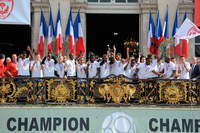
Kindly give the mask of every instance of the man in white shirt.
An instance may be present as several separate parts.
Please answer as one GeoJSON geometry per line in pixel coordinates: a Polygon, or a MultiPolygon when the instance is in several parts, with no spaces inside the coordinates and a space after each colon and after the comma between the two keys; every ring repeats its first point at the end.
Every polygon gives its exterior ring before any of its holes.
{"type": "Polygon", "coordinates": [[[173,79],[175,76],[176,69],[174,64],[171,62],[170,63],[170,58],[169,57],[165,57],[164,70],[164,72],[161,76],[162,78],[167,79],[173,79]]]}
{"type": "Polygon", "coordinates": [[[41,55],[37,54],[35,55],[35,59],[32,61],[31,62],[30,68],[31,74],[32,77],[36,77],[39,78],[43,77],[42,69],[40,56],[41,55]]]}
{"type": "Polygon", "coordinates": [[[45,56],[44,59],[43,58],[42,63],[44,71],[44,77],[55,77],[55,64],[57,64],[57,62],[53,55],[51,55],[53,54],[49,52],[46,58],[45,56]]]}
{"type": "Polygon", "coordinates": [[[181,60],[180,69],[179,74],[180,72],[180,79],[189,79],[190,77],[189,73],[190,71],[190,64],[189,63],[185,61],[185,57],[183,56],[181,56],[180,59],[181,60]]]}
{"type": "Polygon", "coordinates": [[[63,62],[63,56],[59,56],[58,61],[58,62],[55,66],[55,75],[60,78],[64,78],[65,74],[64,68],[65,64],[63,62]]]}
{"type": "Polygon", "coordinates": [[[129,48],[127,48],[127,59],[125,60],[123,60],[120,53],[119,54],[118,52],[116,56],[116,49],[114,45],[113,47],[114,51],[114,57],[113,55],[114,63],[109,65],[112,65],[110,66],[111,68],[111,74],[112,74],[116,75],[114,76],[125,75],[124,67],[125,67],[127,60],[128,62],[129,56],[129,48]]]}
{"type": "Polygon", "coordinates": [[[90,61],[89,61],[87,66],[88,72],[88,78],[97,78],[99,74],[99,67],[100,67],[98,62],[96,61],[95,60],[95,55],[93,54],[91,55],[90,56],[90,61]]]}
{"type": "Polygon", "coordinates": [[[105,78],[109,76],[110,74],[110,61],[109,63],[107,54],[104,54],[103,56],[103,60],[100,64],[100,78],[105,78]]]}
{"type": "MultiPolygon", "coordinates": [[[[30,58],[31,58],[33,57],[29,57],[27,58],[26,50],[25,52],[24,50],[23,55],[22,53],[19,57],[18,64],[18,76],[21,77],[29,77],[30,75],[30,58]]],[[[31,52],[29,53],[31,54],[31,52]]],[[[29,55],[31,56],[33,55],[29,55]]]]}
{"type": "Polygon", "coordinates": [[[77,77],[80,78],[86,78],[87,70],[87,65],[85,64],[85,60],[82,56],[79,60],[79,65],[78,63],[76,67],[77,71],[77,77]]]}
{"type": "Polygon", "coordinates": [[[74,55],[70,53],[69,55],[69,59],[65,62],[65,70],[67,74],[67,77],[75,77],[76,75],[76,67],[74,57],[74,55]]]}
{"type": "Polygon", "coordinates": [[[136,73],[136,70],[137,66],[135,60],[136,59],[130,59],[129,61],[124,68],[125,72],[125,76],[131,79],[133,79],[136,73]]]}
{"type": "Polygon", "coordinates": [[[158,75],[160,74],[156,72],[155,73],[155,68],[150,65],[150,58],[146,58],[146,63],[141,63],[137,66],[136,70],[136,74],[139,79],[146,79],[155,78],[157,74],[158,75]]]}

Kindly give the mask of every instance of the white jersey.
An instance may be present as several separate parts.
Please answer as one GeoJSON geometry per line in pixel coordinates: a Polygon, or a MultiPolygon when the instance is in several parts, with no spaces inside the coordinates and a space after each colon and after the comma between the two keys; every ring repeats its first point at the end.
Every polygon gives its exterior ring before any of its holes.
{"type": "Polygon", "coordinates": [[[80,78],[86,78],[86,74],[85,70],[87,66],[86,64],[81,64],[83,65],[77,64],[77,77],[80,78]]]}
{"type": "Polygon", "coordinates": [[[35,62],[37,61],[31,61],[31,67],[33,67],[32,71],[32,75],[30,76],[35,77],[39,77],[37,78],[41,77],[39,78],[43,77],[43,72],[41,66],[41,62],[39,61],[35,62]]]}
{"type": "Polygon", "coordinates": [[[188,69],[190,70],[191,68],[190,69],[190,64],[187,62],[186,62],[184,67],[184,64],[181,64],[180,67],[180,79],[189,79],[190,77],[189,72],[185,69],[187,68],[188,69]],[[186,68],[185,67],[186,66],[186,68]]]}
{"type": "Polygon", "coordinates": [[[100,76],[101,78],[105,78],[109,76],[110,74],[110,65],[108,61],[107,62],[100,66],[100,76]]]}
{"type": "Polygon", "coordinates": [[[98,73],[97,69],[100,67],[98,62],[94,61],[96,62],[90,63],[90,65],[88,67],[88,78],[93,78],[97,76],[97,71],[98,73]]]}
{"type": "Polygon", "coordinates": [[[134,75],[136,71],[136,67],[137,69],[136,65],[135,65],[131,67],[131,64],[128,64],[127,69],[125,71],[125,76],[129,78],[133,78],[134,75]]]}
{"type": "Polygon", "coordinates": [[[138,65],[137,68],[138,70],[139,68],[138,77],[140,79],[146,79],[156,77],[154,73],[152,71],[156,69],[150,65],[146,65],[146,63],[142,63],[138,65]]]}
{"type": "Polygon", "coordinates": [[[118,76],[122,74],[125,75],[124,66],[126,65],[121,62],[123,61],[115,61],[115,63],[111,64],[110,67],[111,67],[110,70],[111,71],[110,74],[114,74],[114,75],[118,76]]]}
{"type": "MultiPolygon", "coordinates": [[[[155,72],[157,72],[162,73],[164,69],[164,64],[163,63],[159,64],[158,63],[153,67],[155,68],[155,72]]],[[[158,75],[154,74],[156,78],[157,76],[158,78],[158,75]]]]}
{"type": "Polygon", "coordinates": [[[30,63],[29,58],[24,58],[26,59],[19,58],[18,65],[18,75],[21,76],[30,76],[30,71],[29,66],[30,68],[30,63]]]}
{"type": "Polygon", "coordinates": [[[67,69],[67,76],[76,76],[76,69],[75,60],[68,60],[66,61],[67,69]]]}
{"type": "Polygon", "coordinates": [[[175,72],[176,68],[175,64],[171,62],[167,63],[165,61],[164,66],[164,71],[165,77],[162,78],[167,79],[171,79],[175,77],[172,77],[173,73],[174,70],[175,72]]]}
{"type": "Polygon", "coordinates": [[[55,77],[54,73],[55,69],[55,64],[54,63],[56,62],[52,59],[48,60],[47,58],[44,63],[44,77],[55,77]]]}
{"type": "Polygon", "coordinates": [[[55,70],[59,76],[59,77],[63,78],[64,76],[64,65],[65,67],[64,63],[57,63],[55,66],[55,70]]]}

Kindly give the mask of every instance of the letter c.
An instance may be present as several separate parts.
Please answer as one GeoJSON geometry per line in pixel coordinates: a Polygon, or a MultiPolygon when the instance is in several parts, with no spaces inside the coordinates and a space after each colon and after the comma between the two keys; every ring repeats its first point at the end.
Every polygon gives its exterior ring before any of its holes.
{"type": "Polygon", "coordinates": [[[158,127],[157,126],[153,127],[152,124],[153,126],[153,122],[158,123],[158,120],[155,118],[153,118],[149,120],[149,128],[152,132],[156,132],[158,129],[158,127]]]}
{"type": "Polygon", "coordinates": [[[11,127],[11,121],[16,122],[16,119],[12,117],[8,119],[7,122],[7,129],[10,131],[15,131],[16,130],[16,126],[11,127]]]}

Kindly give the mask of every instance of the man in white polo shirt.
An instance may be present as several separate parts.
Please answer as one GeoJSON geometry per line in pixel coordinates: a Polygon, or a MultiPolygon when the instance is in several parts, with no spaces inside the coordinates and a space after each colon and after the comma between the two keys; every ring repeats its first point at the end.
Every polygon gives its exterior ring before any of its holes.
{"type": "Polygon", "coordinates": [[[155,72],[155,67],[152,67],[151,63],[150,65],[151,61],[150,63],[150,58],[146,58],[146,63],[141,63],[137,66],[136,70],[136,74],[139,79],[149,79],[157,77],[156,75],[160,75],[160,73],[155,72]]]}
{"type": "Polygon", "coordinates": [[[51,55],[53,54],[49,52],[47,56],[43,58],[45,59],[42,60],[42,63],[44,71],[44,77],[55,77],[55,64],[57,64],[57,62],[53,55],[51,55]]]}
{"type": "Polygon", "coordinates": [[[174,64],[175,63],[170,62],[170,58],[169,57],[165,57],[164,69],[164,73],[160,76],[164,79],[174,79],[176,74],[176,68],[174,64]]]}
{"type": "Polygon", "coordinates": [[[65,74],[64,68],[65,64],[63,62],[63,56],[60,55],[58,58],[58,62],[55,66],[55,76],[60,78],[64,78],[65,74]]]}
{"type": "Polygon", "coordinates": [[[88,78],[97,78],[98,76],[99,71],[99,67],[100,67],[98,62],[96,61],[95,60],[95,55],[93,54],[90,55],[90,60],[87,65],[88,73],[88,78]]]}
{"type": "Polygon", "coordinates": [[[28,50],[30,55],[29,56],[28,58],[25,50],[19,57],[18,64],[18,76],[21,77],[29,77],[30,75],[30,60],[32,57],[32,52],[30,48],[31,47],[27,47],[27,51],[28,50]]]}
{"type": "Polygon", "coordinates": [[[190,77],[189,73],[190,71],[190,63],[189,63],[185,61],[185,57],[183,56],[181,56],[180,59],[181,62],[180,67],[179,74],[180,72],[180,79],[189,79],[190,77]]]}
{"type": "Polygon", "coordinates": [[[40,78],[44,76],[43,75],[41,63],[40,55],[38,53],[37,55],[36,53],[35,58],[32,62],[31,60],[30,66],[31,76],[34,77],[40,78]]]}
{"type": "Polygon", "coordinates": [[[65,70],[67,74],[67,77],[75,77],[76,75],[76,63],[75,65],[74,55],[70,53],[69,55],[69,59],[65,62],[65,70]]]}

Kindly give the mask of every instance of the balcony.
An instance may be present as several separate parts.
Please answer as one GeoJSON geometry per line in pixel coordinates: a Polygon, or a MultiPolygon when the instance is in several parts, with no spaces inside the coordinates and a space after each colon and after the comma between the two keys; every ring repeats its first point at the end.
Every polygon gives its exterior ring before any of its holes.
{"type": "Polygon", "coordinates": [[[16,79],[9,78],[5,79],[1,79],[0,84],[0,104],[65,104],[88,104],[86,103],[95,104],[117,104],[130,105],[134,104],[139,105],[137,104],[146,105],[198,105],[200,101],[200,94],[199,96],[200,85],[199,81],[183,80],[161,80],[157,79],[147,80],[132,80],[122,76],[115,77],[111,76],[104,79],[84,79],[70,78],[66,79],[50,78],[43,78],[39,79],[31,78],[14,78],[16,79]]]}

